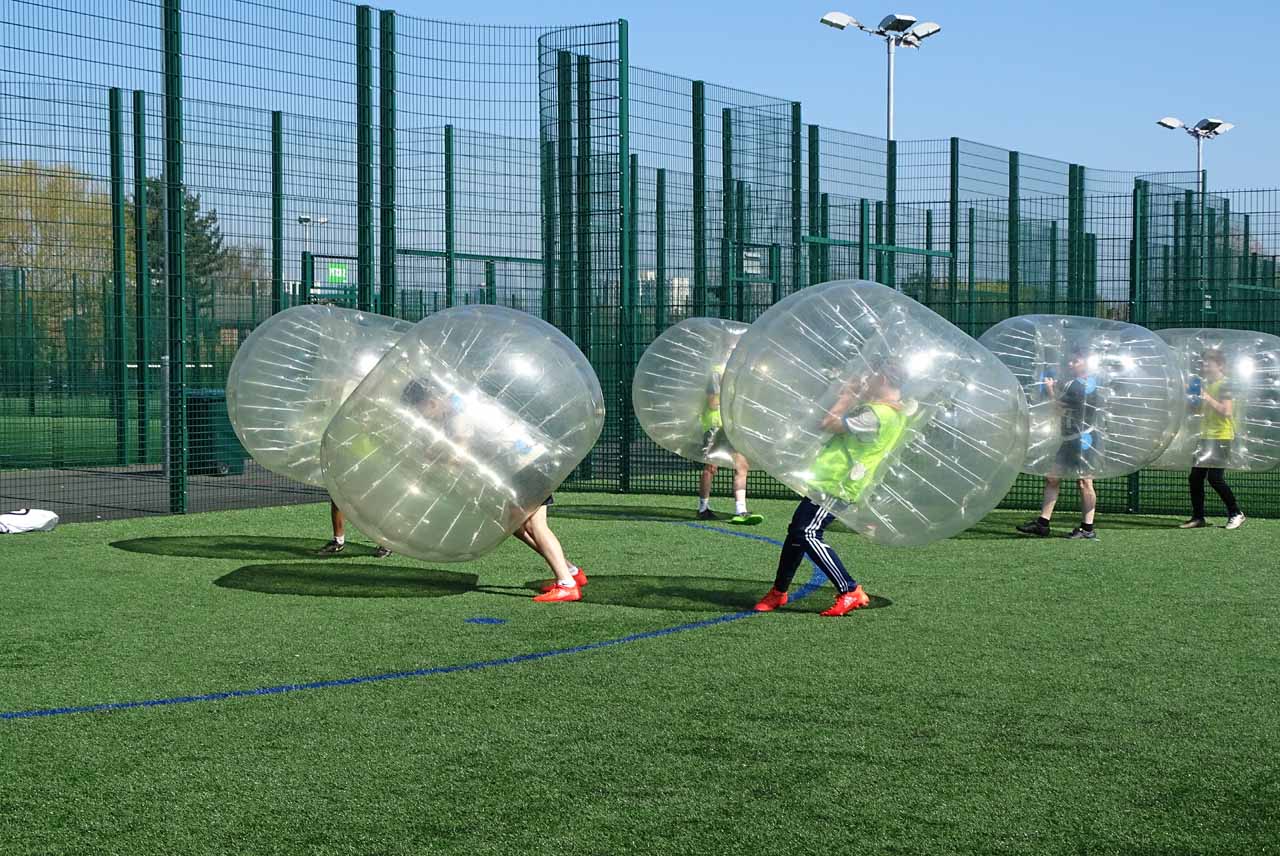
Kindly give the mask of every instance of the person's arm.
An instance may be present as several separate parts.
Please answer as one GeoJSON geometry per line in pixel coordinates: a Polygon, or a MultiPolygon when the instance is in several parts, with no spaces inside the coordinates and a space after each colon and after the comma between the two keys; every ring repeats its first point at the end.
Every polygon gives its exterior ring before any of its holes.
{"type": "Polygon", "coordinates": [[[849,433],[861,440],[868,441],[873,440],[880,431],[880,421],[872,408],[865,406],[861,406],[851,415],[832,418],[829,413],[828,419],[824,421],[824,429],[834,434],[849,433]]]}
{"type": "Polygon", "coordinates": [[[1201,397],[1204,403],[1208,404],[1210,408],[1223,417],[1231,418],[1233,409],[1233,394],[1230,386],[1224,383],[1219,391],[1220,398],[1215,398],[1206,391],[1202,390],[1201,397]]]}
{"type": "Polygon", "coordinates": [[[841,424],[846,414],[854,407],[863,389],[863,385],[859,379],[845,383],[835,401],[822,420],[821,426],[824,431],[839,433],[843,430],[841,424]]]}

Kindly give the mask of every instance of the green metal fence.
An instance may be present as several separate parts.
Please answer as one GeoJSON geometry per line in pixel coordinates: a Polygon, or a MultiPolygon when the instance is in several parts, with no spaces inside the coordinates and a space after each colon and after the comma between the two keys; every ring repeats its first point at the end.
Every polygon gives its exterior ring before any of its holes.
{"type": "MultiPolygon", "coordinates": [[[[633,64],[625,21],[560,28],[485,27],[427,20],[333,0],[122,0],[107,11],[70,0],[14,0],[0,30],[0,503],[50,506],[72,519],[310,501],[323,495],[257,468],[227,433],[219,392],[238,343],[263,319],[294,304],[324,300],[415,320],[450,306],[482,302],[517,307],[556,323],[590,357],[606,392],[610,415],[600,444],[569,485],[613,490],[694,492],[696,469],[662,452],[640,432],[630,411],[630,375],[643,348],[666,326],[695,314],[751,320],[787,293],[830,278],[865,277],[899,288],[975,335],[1012,313],[1060,312],[1130,319],[1151,326],[1233,326],[1280,333],[1280,194],[1265,189],[1200,195],[1201,175],[1107,171],[955,138],[896,142],[804,122],[804,102],[656,72],[633,64]]],[[[1102,486],[1104,510],[1180,511],[1184,490],[1177,475],[1145,473],[1102,486]]],[[[1236,477],[1252,513],[1280,514],[1280,475],[1236,477]]],[[[1024,479],[1007,502],[1034,505],[1039,486],[1024,479]]],[[[753,493],[785,495],[781,486],[753,473],[753,493]]]]}

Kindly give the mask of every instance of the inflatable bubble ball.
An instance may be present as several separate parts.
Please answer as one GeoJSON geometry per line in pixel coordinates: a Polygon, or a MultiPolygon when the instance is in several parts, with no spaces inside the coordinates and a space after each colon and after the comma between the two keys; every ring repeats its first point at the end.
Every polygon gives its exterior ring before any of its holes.
{"type": "Polygon", "coordinates": [[[986,331],[979,340],[1015,374],[1028,400],[1030,416],[1029,442],[1023,472],[1066,479],[1120,477],[1147,466],[1162,454],[1176,434],[1186,410],[1182,376],[1174,355],[1161,338],[1147,329],[1121,321],[1064,315],[1024,315],[1002,321],[986,331]]]}
{"type": "Polygon", "coordinates": [[[257,327],[238,349],[229,371],[226,387],[227,412],[238,438],[253,458],[266,469],[314,486],[323,486],[319,451],[324,430],[341,404],[411,324],[384,316],[325,305],[297,306],[276,314],[257,327]]]}
{"type": "Polygon", "coordinates": [[[747,328],[746,324],[715,318],[688,318],[668,328],[647,348],[637,365],[632,392],[634,410],[643,430],[658,445],[690,461],[731,466],[733,450],[725,437],[720,400],[724,372],[732,351],[747,328]]]}
{"type": "Polygon", "coordinates": [[[1027,416],[1024,396],[1011,372],[969,336],[921,304],[887,287],[866,281],[846,280],[810,287],[793,294],[768,309],[741,338],[726,368],[722,406],[730,442],[747,458],[802,495],[827,508],[851,529],[882,545],[922,545],[958,533],[980,520],[1001,500],[1017,476],[1025,452],[1027,416]]]}
{"type": "Polygon", "coordinates": [[[604,405],[600,385],[589,363],[575,345],[557,329],[532,315],[501,306],[473,305],[433,313],[404,335],[343,404],[325,432],[322,454],[326,484],[335,502],[359,529],[390,550],[428,561],[462,561],[478,557],[497,546],[533,513],[591,450],[603,427],[604,405]]]}
{"type": "Polygon", "coordinates": [[[1157,331],[1157,335],[1168,344],[1186,381],[1187,414],[1166,451],[1150,466],[1159,469],[1187,471],[1193,466],[1256,472],[1270,470],[1280,465],[1280,338],[1268,334],[1243,330],[1178,328],[1157,331]]]}

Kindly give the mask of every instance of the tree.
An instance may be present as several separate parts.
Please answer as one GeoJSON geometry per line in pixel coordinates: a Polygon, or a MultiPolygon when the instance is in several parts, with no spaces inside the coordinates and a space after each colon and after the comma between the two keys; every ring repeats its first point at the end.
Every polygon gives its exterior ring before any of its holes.
{"type": "MultiPolygon", "coordinates": [[[[227,254],[216,209],[203,210],[200,196],[184,188],[183,218],[184,222],[184,247],[188,294],[203,298],[210,296],[213,280],[222,274],[227,254]]],[[[160,177],[148,177],[145,183],[147,227],[148,268],[154,281],[159,281],[164,275],[166,268],[165,252],[167,224],[165,216],[166,186],[160,177]]],[[[128,218],[130,223],[137,222],[132,199],[128,218]]]]}

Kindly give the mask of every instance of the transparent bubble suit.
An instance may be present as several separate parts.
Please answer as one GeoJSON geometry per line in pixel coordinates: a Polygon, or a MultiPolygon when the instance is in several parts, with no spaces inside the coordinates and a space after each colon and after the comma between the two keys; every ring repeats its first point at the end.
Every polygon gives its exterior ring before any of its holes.
{"type": "Polygon", "coordinates": [[[340,408],[325,433],[322,456],[327,486],[334,500],[360,530],[391,550],[428,561],[465,561],[494,549],[539,507],[591,450],[603,428],[604,402],[598,379],[580,350],[557,329],[530,314],[499,306],[475,305],[436,312],[413,327],[378,364],[340,408]]]}
{"type": "Polygon", "coordinates": [[[647,348],[637,365],[632,392],[634,411],[643,430],[658,445],[690,461],[732,465],[732,451],[715,436],[718,416],[713,407],[721,392],[724,372],[732,351],[747,328],[746,324],[715,318],[696,317],[684,320],[668,328],[647,348]]]}
{"type": "Polygon", "coordinates": [[[1258,473],[1280,467],[1280,337],[1248,330],[1178,328],[1155,331],[1169,345],[1186,380],[1187,412],[1178,432],[1164,453],[1150,466],[1156,469],[1188,471],[1192,466],[1216,467],[1258,473]],[[1215,401],[1226,397],[1217,381],[1222,380],[1232,401],[1231,425],[1222,432],[1222,420],[1213,420],[1210,408],[1202,394],[1217,384],[1220,392],[1215,401]],[[1205,366],[1207,352],[1220,351],[1223,359],[1220,373],[1205,366]],[[1201,442],[1213,435],[1232,435],[1216,443],[1201,442]]]}
{"type": "Polygon", "coordinates": [[[1120,477],[1148,465],[1162,454],[1176,434],[1185,412],[1182,374],[1170,349],[1157,335],[1143,327],[1115,320],[1059,315],[1024,315],[1002,321],[983,334],[979,341],[1009,367],[1024,390],[1029,405],[1030,429],[1024,473],[1070,479],[1120,477]]]}
{"type": "Polygon", "coordinates": [[[256,328],[238,349],[229,371],[226,389],[227,412],[238,438],[253,458],[266,469],[314,486],[324,485],[320,456],[323,432],[342,403],[390,348],[413,325],[389,317],[319,304],[299,306],[277,313],[256,328]]]}
{"type": "Polygon", "coordinates": [[[977,522],[999,503],[1017,476],[1026,449],[1026,402],[1012,373],[977,342],[926,307],[886,287],[866,281],[846,280],[805,288],[769,308],[742,337],[727,366],[722,405],[730,440],[747,458],[802,495],[829,508],[846,526],[878,543],[901,546],[922,545],[958,533],[977,522]],[[871,458],[850,461],[846,480],[838,484],[819,477],[820,464],[830,461],[838,435],[823,427],[824,418],[843,396],[853,417],[873,409],[898,427],[871,458]],[[891,415],[877,399],[879,378],[891,377],[901,393],[891,415]]]}

